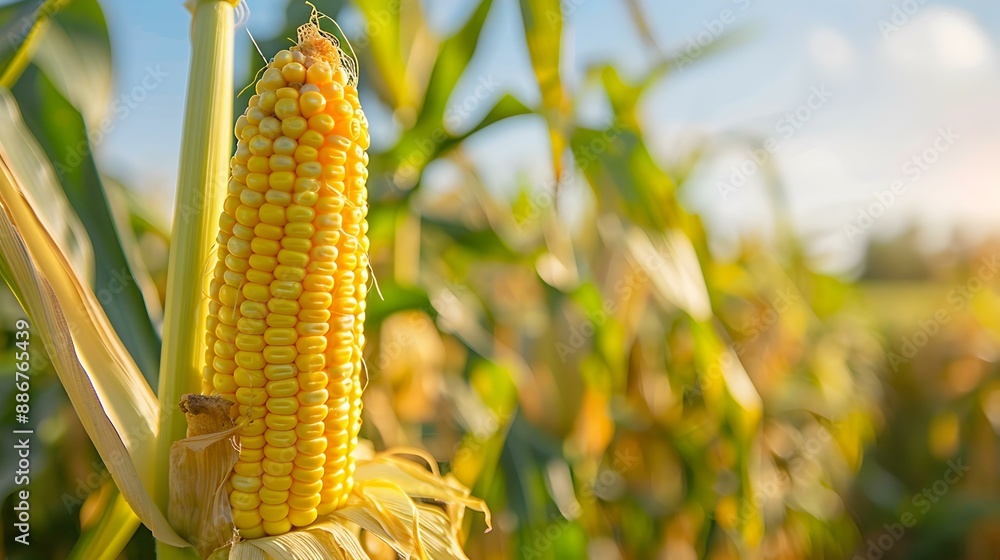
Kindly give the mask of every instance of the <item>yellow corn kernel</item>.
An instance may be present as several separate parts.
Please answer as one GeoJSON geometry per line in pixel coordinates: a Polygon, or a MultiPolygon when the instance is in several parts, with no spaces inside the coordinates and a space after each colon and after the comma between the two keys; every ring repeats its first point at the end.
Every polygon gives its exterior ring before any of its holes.
{"type": "Polygon", "coordinates": [[[283,462],[287,463],[293,461],[297,453],[297,448],[291,446],[287,447],[276,447],[268,445],[264,447],[264,456],[276,462],[283,462]]]}
{"type": "Polygon", "coordinates": [[[299,205],[289,205],[287,212],[287,222],[295,222],[302,223],[311,222],[316,218],[315,210],[312,208],[299,205]]]}
{"type": "Polygon", "coordinates": [[[299,162],[291,155],[274,154],[269,157],[269,167],[272,173],[281,172],[290,172],[295,170],[299,162]]]}
{"type": "Polygon", "coordinates": [[[239,461],[250,462],[258,462],[264,459],[263,449],[257,449],[241,448],[239,456],[239,461]]]}
{"type": "MultiPolygon", "coordinates": [[[[240,317],[237,322],[236,326],[241,333],[249,335],[259,335],[263,333],[267,327],[266,322],[263,320],[258,318],[240,317]]],[[[253,276],[257,277],[262,280],[269,274],[258,271],[253,271],[253,276]]]]}
{"type": "Polygon", "coordinates": [[[323,488],[324,484],[322,480],[318,480],[310,482],[303,482],[290,477],[289,479],[291,482],[290,487],[290,491],[292,494],[305,495],[309,495],[321,492],[323,488]]]}
{"type": "Polygon", "coordinates": [[[265,420],[267,427],[275,430],[293,430],[298,423],[298,418],[294,415],[287,415],[270,413],[265,418],[265,420]]]}
{"type": "Polygon", "coordinates": [[[286,206],[292,202],[292,198],[289,193],[273,189],[267,192],[264,199],[269,203],[279,206],[286,206]]]}
{"type": "Polygon", "coordinates": [[[301,453],[309,455],[316,454],[325,453],[327,448],[327,442],[325,438],[316,438],[318,439],[306,440],[297,440],[295,444],[296,449],[301,453]]]}
{"type": "Polygon", "coordinates": [[[245,352],[241,351],[236,353],[235,357],[235,361],[238,366],[250,370],[262,370],[266,364],[263,356],[259,353],[245,352]]]}
{"type": "Polygon", "coordinates": [[[287,84],[286,80],[282,77],[282,73],[279,69],[272,67],[265,71],[261,77],[260,82],[266,90],[273,91],[283,87],[287,84]]]}
{"type": "Polygon", "coordinates": [[[313,483],[319,481],[324,475],[324,470],[321,466],[313,469],[305,469],[296,467],[291,470],[291,477],[296,481],[304,483],[313,483]]]}
{"type": "Polygon", "coordinates": [[[247,418],[241,417],[237,419],[238,423],[242,424],[241,434],[248,436],[258,436],[263,435],[266,429],[265,423],[259,419],[255,419],[251,420],[247,418]]]}
{"type": "MultiPolygon", "coordinates": [[[[243,295],[250,301],[261,302],[267,302],[269,295],[268,288],[263,285],[254,283],[247,283],[242,290],[243,295]]],[[[257,238],[258,241],[261,238],[257,238]]]]}
{"type": "Polygon", "coordinates": [[[320,502],[320,494],[312,494],[307,496],[303,496],[293,493],[289,495],[288,504],[291,508],[301,510],[308,510],[316,508],[320,502]]]}
{"type": "Polygon", "coordinates": [[[277,264],[277,260],[273,257],[261,255],[253,255],[249,257],[248,262],[253,269],[268,272],[273,271],[277,264]]]}
{"type": "Polygon", "coordinates": [[[306,371],[299,374],[298,377],[298,387],[303,391],[315,391],[322,388],[328,387],[329,379],[325,372],[321,371],[316,371],[310,372],[306,371]]]}
{"type": "Polygon", "coordinates": [[[307,526],[314,522],[318,516],[318,511],[314,508],[310,508],[306,510],[301,510],[292,508],[288,516],[288,520],[292,526],[299,527],[307,526]]]}
{"type": "Polygon", "coordinates": [[[290,507],[286,504],[264,504],[259,507],[259,514],[264,521],[269,521],[273,522],[282,520],[288,516],[290,507]]]}
{"type": "Polygon", "coordinates": [[[272,476],[265,473],[261,478],[264,487],[276,491],[287,491],[292,487],[293,483],[292,477],[288,475],[284,476],[272,476]]]}
{"type": "Polygon", "coordinates": [[[275,256],[280,249],[280,243],[274,240],[255,237],[251,242],[251,248],[256,255],[275,256]]]}
{"type": "Polygon", "coordinates": [[[294,282],[300,282],[305,278],[306,274],[305,268],[286,265],[282,264],[277,267],[274,272],[276,277],[279,281],[294,282]]]}
{"type": "Polygon", "coordinates": [[[273,490],[267,487],[263,487],[258,491],[258,495],[261,501],[265,504],[269,504],[273,505],[287,503],[289,495],[289,491],[279,491],[273,490]]]}
{"type": "Polygon", "coordinates": [[[300,305],[298,301],[276,297],[275,297],[267,301],[268,310],[272,313],[286,315],[297,315],[300,309],[300,305]]]}
{"type": "Polygon", "coordinates": [[[324,420],[328,413],[328,407],[325,405],[308,406],[299,408],[296,415],[299,420],[303,422],[311,423],[324,420]]]}
{"type": "Polygon", "coordinates": [[[281,99],[287,99],[294,100],[298,99],[299,95],[299,90],[294,87],[284,87],[276,90],[276,98],[280,100],[281,99]]]}
{"type": "Polygon", "coordinates": [[[264,532],[269,535],[281,535],[291,530],[292,526],[289,520],[287,518],[276,522],[263,521],[262,525],[264,532]]]}
{"type": "Polygon", "coordinates": [[[297,437],[294,430],[275,430],[269,429],[265,431],[264,437],[267,444],[277,447],[289,447],[293,445],[297,442],[297,437]]]}
{"type": "Polygon", "coordinates": [[[288,364],[293,362],[296,356],[296,351],[294,347],[286,346],[269,346],[264,349],[263,356],[266,362],[272,364],[288,364]]]}
{"type": "Polygon", "coordinates": [[[299,385],[295,378],[269,382],[266,386],[267,394],[271,397],[287,397],[294,396],[299,390],[299,385]]]}
{"type": "MultiPolygon", "coordinates": [[[[309,455],[301,454],[297,455],[294,461],[294,466],[304,469],[312,469],[321,467],[326,464],[326,458],[325,454],[309,455]]],[[[311,506],[293,506],[302,509],[307,509],[310,507],[315,507],[315,505],[311,506]]]]}
{"type": "Polygon", "coordinates": [[[296,358],[295,363],[296,367],[302,372],[310,373],[322,371],[326,366],[327,362],[326,358],[323,354],[316,353],[312,354],[301,354],[296,358]]]}
{"type": "Polygon", "coordinates": [[[277,260],[283,265],[302,268],[310,265],[308,253],[306,254],[300,251],[294,251],[286,249],[282,249],[277,256],[277,260]]]}
{"type": "Polygon", "coordinates": [[[261,477],[249,477],[235,474],[230,477],[230,482],[235,490],[248,493],[256,492],[262,487],[262,481],[261,477]]]}
{"type": "MultiPolygon", "coordinates": [[[[230,411],[232,415],[250,418],[261,418],[268,412],[264,406],[254,405],[243,405],[238,403],[234,405],[236,407],[235,412],[230,411]]],[[[262,441],[262,437],[258,437],[253,441],[258,442],[253,447],[259,447],[260,445],[258,440],[262,441]]],[[[248,445],[245,441],[244,445],[248,445]]]]}
{"type": "MultiPolygon", "coordinates": [[[[260,502],[259,497],[255,500],[258,505],[251,507],[237,507],[234,503],[233,517],[234,523],[239,527],[245,527],[250,528],[259,525],[262,521],[258,509],[260,502]]],[[[241,536],[248,538],[241,530],[241,536]]],[[[232,497],[231,502],[232,505],[232,497]]]]}
{"type": "Polygon", "coordinates": [[[329,395],[326,389],[322,389],[315,391],[300,391],[296,397],[302,406],[314,406],[326,403],[329,395]]]}
{"type": "Polygon", "coordinates": [[[266,443],[265,438],[261,435],[253,436],[245,435],[241,435],[241,447],[247,449],[258,449],[263,448],[266,443]]]}
{"type": "Polygon", "coordinates": [[[268,380],[275,381],[295,377],[296,371],[294,367],[290,364],[268,364],[264,369],[264,374],[268,380]]]}
{"type": "Polygon", "coordinates": [[[297,62],[291,62],[282,67],[281,73],[285,81],[289,83],[296,83],[301,84],[305,83],[307,72],[305,67],[301,64],[297,62]]]}
{"type": "Polygon", "coordinates": [[[299,321],[310,323],[327,323],[331,318],[331,313],[325,309],[310,309],[306,308],[301,310],[298,314],[297,317],[299,321]]]}
{"type": "Polygon", "coordinates": [[[235,393],[237,388],[238,388],[233,375],[219,374],[215,374],[213,377],[213,385],[217,393],[235,393]]]}
{"type": "Polygon", "coordinates": [[[295,427],[295,433],[298,439],[314,439],[322,436],[325,430],[325,426],[323,422],[317,422],[313,423],[298,423],[295,427]]]}
{"type": "MultiPolygon", "coordinates": [[[[301,284],[297,282],[279,281],[275,281],[270,284],[270,292],[273,297],[292,301],[297,300],[303,291],[301,284]]],[[[282,241],[289,239],[291,238],[286,238],[282,241]]]]}
{"type": "Polygon", "coordinates": [[[262,462],[262,470],[271,476],[285,476],[290,475],[294,467],[294,463],[282,463],[265,458],[262,462]]]}
{"type": "MultiPolygon", "coordinates": [[[[260,499],[257,492],[246,492],[234,490],[229,494],[230,503],[233,508],[248,511],[256,510],[261,503],[260,499]]],[[[261,522],[257,520],[254,524],[261,522]]]]}
{"type": "Polygon", "coordinates": [[[265,390],[261,388],[255,389],[245,387],[237,389],[236,394],[237,402],[242,405],[261,405],[265,403],[268,397],[268,396],[265,390]]]}
{"type": "Polygon", "coordinates": [[[277,398],[271,398],[267,399],[266,407],[268,411],[276,414],[287,415],[293,414],[298,410],[299,402],[297,398],[293,397],[281,397],[277,398]]]}
{"type": "Polygon", "coordinates": [[[298,322],[297,316],[289,315],[269,314],[265,322],[268,327],[281,328],[293,328],[298,322]]]}
{"type": "MultiPolygon", "coordinates": [[[[282,133],[286,136],[293,139],[298,139],[308,128],[308,122],[303,117],[295,115],[282,120],[282,133]]],[[[290,103],[294,105],[294,108],[288,107],[290,111],[298,112],[298,106],[293,102],[290,103]]],[[[245,136],[247,133],[245,130],[245,136]]]]}
{"type": "Polygon", "coordinates": [[[247,334],[242,332],[237,335],[235,343],[238,349],[249,352],[259,352],[264,348],[265,344],[264,338],[263,336],[247,334]]]}
{"type": "Polygon", "coordinates": [[[262,371],[258,370],[247,369],[242,367],[237,367],[233,375],[236,384],[240,387],[262,387],[266,384],[267,380],[262,371]]]}

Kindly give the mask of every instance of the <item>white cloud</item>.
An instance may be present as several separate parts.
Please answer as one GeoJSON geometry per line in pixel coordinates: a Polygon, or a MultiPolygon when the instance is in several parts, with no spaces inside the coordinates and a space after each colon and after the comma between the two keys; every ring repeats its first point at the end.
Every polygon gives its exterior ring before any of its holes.
{"type": "Polygon", "coordinates": [[[855,54],[854,49],[850,42],[843,34],[836,30],[828,27],[823,27],[815,30],[811,33],[808,43],[808,51],[810,56],[820,68],[834,72],[842,72],[850,69],[855,62],[855,54]]]}
{"type": "Polygon", "coordinates": [[[980,25],[966,11],[941,7],[929,7],[917,13],[888,38],[885,51],[889,62],[898,69],[919,74],[934,74],[940,77],[942,73],[982,72],[992,65],[994,54],[992,43],[980,25]]]}
{"type": "MultiPolygon", "coordinates": [[[[835,102],[784,144],[776,159],[782,181],[787,188],[792,216],[799,231],[811,239],[823,239],[820,249],[836,257],[837,266],[848,266],[860,256],[863,238],[852,244],[844,237],[843,226],[897,180],[907,181],[908,189],[863,232],[863,236],[897,231],[914,222],[938,232],[955,226],[975,234],[997,228],[995,217],[1000,210],[1000,173],[996,169],[1000,71],[996,46],[984,28],[988,21],[976,19],[972,12],[953,7],[926,6],[893,24],[897,27],[887,35],[870,19],[835,20],[818,18],[808,29],[802,63],[793,72],[797,84],[825,83],[836,93],[835,102]],[[914,157],[926,151],[942,128],[952,128],[961,138],[914,182],[903,167],[914,157]]],[[[714,184],[731,165],[722,160],[711,162],[714,171],[694,178],[705,192],[692,200],[713,225],[723,224],[721,238],[731,237],[733,231],[768,231],[770,215],[755,205],[763,198],[763,184],[750,184],[741,189],[740,197],[727,205],[719,202],[714,184]]],[[[761,121],[749,107],[738,107],[735,117],[737,130],[761,121]]],[[[772,52],[769,60],[754,59],[750,64],[758,69],[794,54],[787,50],[772,52]]],[[[793,90],[784,86],[770,90],[760,104],[779,99],[776,93],[793,90]]],[[[762,80],[776,81],[774,74],[764,74],[762,80]]]]}

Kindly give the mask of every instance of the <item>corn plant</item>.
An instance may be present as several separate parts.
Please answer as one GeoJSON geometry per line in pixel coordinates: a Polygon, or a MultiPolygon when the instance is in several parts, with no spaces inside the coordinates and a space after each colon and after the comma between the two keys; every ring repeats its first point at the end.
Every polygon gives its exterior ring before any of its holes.
{"type": "MultiPolygon", "coordinates": [[[[213,0],[191,4],[193,49],[174,224],[172,229],[158,388],[155,395],[102,308],[87,278],[93,266],[88,235],[65,200],[51,165],[18,115],[16,102],[2,90],[4,130],[0,143],[0,200],[3,204],[0,272],[29,318],[90,438],[119,490],[99,527],[73,553],[80,557],[115,556],[139,520],[153,533],[159,558],[283,558],[292,557],[365,558],[361,531],[369,532],[404,557],[465,558],[459,533],[465,506],[487,511],[460,483],[438,473],[436,462],[413,449],[373,454],[358,442],[362,393],[365,301],[369,276],[366,195],[368,131],[356,92],[357,68],[333,35],[321,29],[317,10],[298,30],[298,44],[276,54],[256,85],[257,92],[236,124],[237,148],[230,162],[234,2],[213,0]],[[424,456],[430,471],[398,455],[424,456]]],[[[30,33],[3,75],[8,84],[16,80],[35,38],[30,33]]]]}

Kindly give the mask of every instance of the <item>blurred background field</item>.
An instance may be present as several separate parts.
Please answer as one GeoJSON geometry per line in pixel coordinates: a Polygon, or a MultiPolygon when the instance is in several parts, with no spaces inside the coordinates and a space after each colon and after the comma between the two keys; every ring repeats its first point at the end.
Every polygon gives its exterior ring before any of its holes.
{"type": "MultiPolygon", "coordinates": [[[[467,551],[471,559],[1000,558],[1000,239],[992,236],[1000,206],[996,167],[999,10],[979,2],[821,2],[809,9],[793,2],[593,0],[314,0],[318,9],[338,20],[360,59],[362,101],[373,127],[369,187],[372,259],[380,293],[369,296],[364,436],[377,447],[421,446],[490,504],[494,524],[489,534],[480,515],[467,517],[467,551]]],[[[11,89],[29,126],[52,162],[95,247],[94,290],[145,375],[154,380],[187,59],[188,15],[178,2],[22,1],[0,5],[0,69],[10,65],[27,17],[43,9],[52,16],[30,64],[11,89]]],[[[0,476],[4,545],[11,558],[65,558],[100,520],[115,489],[38,347],[31,396],[39,443],[32,455],[32,556],[12,545],[12,477],[0,476]]],[[[265,56],[287,44],[310,10],[303,2],[255,2],[245,23],[265,56]]],[[[12,404],[16,301],[5,289],[0,302],[0,338],[4,351],[0,402],[12,404]]],[[[236,90],[249,82],[263,60],[241,30],[236,90]]],[[[152,538],[141,526],[121,557],[150,558],[152,538]]],[[[0,473],[16,470],[6,434],[0,473]]],[[[13,405],[0,407],[5,434],[14,426],[13,405]]]]}

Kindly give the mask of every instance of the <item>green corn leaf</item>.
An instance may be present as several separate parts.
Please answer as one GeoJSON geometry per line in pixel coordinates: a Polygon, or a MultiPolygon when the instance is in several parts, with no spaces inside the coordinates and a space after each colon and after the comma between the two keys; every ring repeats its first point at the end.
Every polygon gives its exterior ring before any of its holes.
{"type": "Polygon", "coordinates": [[[97,297],[123,342],[151,385],[155,386],[160,352],[160,339],[148,313],[143,291],[149,291],[150,279],[140,263],[129,262],[122,247],[133,234],[126,228],[119,228],[110,207],[105,189],[93,158],[93,149],[83,117],[43,73],[31,66],[25,73],[13,91],[24,113],[25,121],[54,165],[58,181],[87,232],[93,252],[95,273],[93,285],[97,297]]]}

